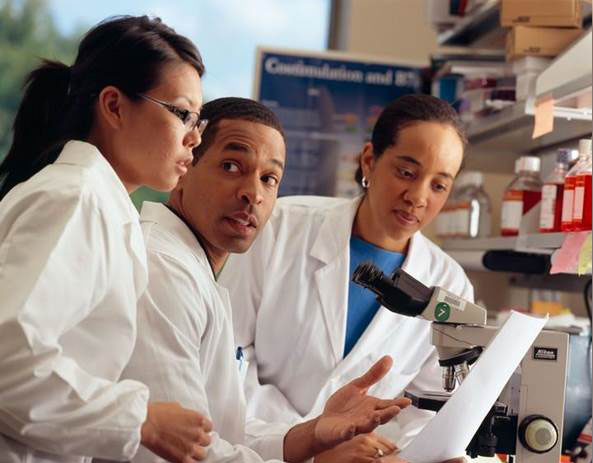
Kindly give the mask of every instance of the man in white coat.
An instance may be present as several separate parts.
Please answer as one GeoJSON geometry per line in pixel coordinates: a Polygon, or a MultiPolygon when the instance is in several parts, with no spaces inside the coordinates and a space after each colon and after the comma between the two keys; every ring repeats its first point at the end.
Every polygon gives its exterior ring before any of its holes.
{"type": "MultiPolygon", "coordinates": [[[[409,95],[394,101],[382,113],[373,131],[372,142],[364,147],[357,176],[365,194],[355,199],[308,197],[280,198],[266,227],[248,252],[230,256],[219,281],[230,289],[236,340],[250,363],[245,382],[249,416],[271,421],[296,422],[318,414],[324,403],[339,385],[359,375],[380,355],[389,354],[395,359],[395,366],[373,392],[380,396],[397,396],[407,387],[426,390],[441,390],[441,373],[434,348],[430,345],[430,324],[425,321],[397,315],[380,306],[370,291],[351,286],[352,271],[360,261],[369,260],[385,264],[383,271],[389,274],[399,266],[427,286],[441,286],[469,300],[473,300],[473,288],[460,266],[420,232],[436,215],[445,203],[462,162],[465,138],[455,112],[443,101],[424,95],[409,95]]],[[[387,425],[378,429],[402,447],[426,424],[433,414],[409,407],[387,425]]],[[[327,456],[330,462],[337,454],[327,456]]]]}
{"type": "MultiPolygon", "coordinates": [[[[386,374],[392,365],[389,356],[368,364],[370,368],[331,395],[315,418],[295,426],[252,421],[246,428],[244,399],[239,369],[247,367],[234,342],[228,291],[216,283],[216,276],[230,252],[245,252],[271,214],[284,168],[285,148],[281,126],[272,112],[257,102],[239,98],[223,98],[205,104],[200,117],[210,119],[201,146],[194,151],[196,159],[173,193],[168,204],[145,203],[140,214],[148,254],[149,286],[138,306],[138,343],[122,377],[139,379],[149,387],[152,400],[172,400],[211,417],[214,429],[207,459],[211,462],[254,462],[275,458],[293,462],[302,461],[349,439],[356,434],[370,432],[378,425],[389,420],[410,402],[406,399],[380,400],[365,393],[386,374]]],[[[380,456],[389,454],[396,448],[388,440],[379,438],[374,441],[367,439],[358,447],[372,447],[365,452],[380,456]]],[[[143,462],[158,461],[157,457],[146,452],[138,453],[134,461],[143,462]]]]}

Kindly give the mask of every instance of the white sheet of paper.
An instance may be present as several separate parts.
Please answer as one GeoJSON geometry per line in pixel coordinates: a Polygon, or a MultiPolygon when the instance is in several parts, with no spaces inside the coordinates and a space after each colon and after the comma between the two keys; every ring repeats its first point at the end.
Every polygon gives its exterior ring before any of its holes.
{"type": "Polygon", "coordinates": [[[414,463],[440,463],[449,459],[465,455],[465,449],[520,362],[546,323],[547,318],[537,318],[513,312],[481,355],[462,384],[436,415],[424,428],[409,445],[402,450],[399,457],[414,463]]]}

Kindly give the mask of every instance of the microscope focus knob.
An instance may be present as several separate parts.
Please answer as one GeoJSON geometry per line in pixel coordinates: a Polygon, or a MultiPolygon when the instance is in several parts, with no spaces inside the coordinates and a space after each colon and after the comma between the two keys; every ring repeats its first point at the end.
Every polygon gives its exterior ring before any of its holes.
{"type": "Polygon", "coordinates": [[[523,419],[519,427],[519,438],[524,447],[535,453],[544,453],[550,451],[556,444],[558,440],[558,430],[552,421],[547,417],[540,415],[529,415],[523,419]]]}

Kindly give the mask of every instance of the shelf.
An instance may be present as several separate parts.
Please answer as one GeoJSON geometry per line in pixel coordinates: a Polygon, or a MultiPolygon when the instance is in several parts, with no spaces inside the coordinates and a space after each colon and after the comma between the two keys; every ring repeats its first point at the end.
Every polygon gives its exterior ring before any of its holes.
{"type": "Polygon", "coordinates": [[[556,58],[545,70],[541,72],[536,81],[536,97],[538,101],[552,96],[557,102],[571,97],[575,94],[592,86],[592,31],[589,30],[567,50],[556,58]]]}
{"type": "Polygon", "coordinates": [[[555,107],[554,112],[556,117],[572,117],[576,119],[592,120],[591,107],[591,90],[593,81],[592,74],[592,33],[590,29],[569,48],[552,62],[548,68],[541,72],[536,81],[536,104],[551,98],[555,99],[555,107]]]}
{"type": "Polygon", "coordinates": [[[591,231],[587,232],[535,234],[528,234],[511,237],[493,237],[477,239],[453,239],[445,240],[442,247],[448,254],[468,270],[492,270],[525,273],[547,274],[548,270],[552,274],[562,274],[575,275],[579,273],[591,274],[590,269],[590,260],[586,256],[590,255],[591,231]],[[499,263],[508,262],[506,266],[499,263]]]}
{"type": "Polygon", "coordinates": [[[460,20],[450,29],[438,34],[437,39],[438,44],[442,46],[469,46],[477,48],[490,49],[504,49],[504,44],[505,30],[499,26],[499,1],[490,1],[479,7],[476,11],[460,20]]]}
{"type": "Polygon", "coordinates": [[[561,246],[567,234],[565,233],[547,233],[545,234],[532,234],[509,237],[495,237],[472,239],[451,239],[445,240],[442,247],[446,250],[465,251],[513,250],[520,252],[551,254],[553,251],[561,246]]]}
{"type": "Polygon", "coordinates": [[[591,125],[589,121],[560,119],[555,120],[555,131],[535,139],[532,138],[533,126],[533,100],[517,102],[513,105],[491,115],[477,119],[468,126],[468,137],[470,144],[470,149],[478,149],[483,152],[488,151],[500,152],[509,151],[515,153],[526,153],[538,151],[548,147],[591,135],[591,125]]]}

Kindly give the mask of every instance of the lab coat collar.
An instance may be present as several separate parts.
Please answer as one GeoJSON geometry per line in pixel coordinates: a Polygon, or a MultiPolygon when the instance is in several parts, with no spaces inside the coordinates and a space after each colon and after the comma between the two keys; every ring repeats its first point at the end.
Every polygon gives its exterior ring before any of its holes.
{"type": "MultiPolygon", "coordinates": [[[[393,313],[382,307],[348,356],[343,359],[346,320],[348,299],[349,271],[349,248],[352,226],[363,195],[351,200],[346,200],[342,203],[329,209],[310,251],[311,256],[326,264],[315,272],[315,280],[334,357],[340,369],[347,368],[354,361],[359,360],[378,342],[391,333],[395,322],[399,323],[393,313]],[[337,291],[328,291],[328,289],[337,285],[341,285],[337,291]]],[[[428,251],[425,239],[420,232],[416,232],[411,238],[402,267],[413,276],[421,281],[428,270],[422,262],[428,262],[428,251]]]]}
{"type": "Polygon", "coordinates": [[[405,260],[402,265],[402,269],[415,278],[421,281],[425,281],[430,269],[420,263],[424,262],[429,262],[430,260],[429,249],[427,244],[427,240],[421,232],[417,231],[411,238],[406,254],[405,260]]]}
{"type": "Polygon", "coordinates": [[[328,263],[334,260],[336,256],[344,252],[349,243],[352,228],[355,217],[363,195],[361,195],[353,200],[346,200],[338,207],[330,209],[320,228],[319,232],[309,254],[322,262],[328,263]]]}
{"type": "Polygon", "coordinates": [[[123,183],[111,165],[95,146],[87,142],[76,140],[70,140],[65,145],[54,164],[68,164],[88,168],[92,168],[102,174],[102,177],[107,183],[114,196],[118,198],[118,202],[122,209],[134,219],[137,220],[139,215],[123,183]]]}
{"type": "Polygon", "coordinates": [[[211,267],[205,251],[198,240],[194,233],[184,221],[173,212],[164,204],[155,202],[145,201],[142,206],[139,220],[143,223],[150,222],[160,224],[166,229],[174,233],[204,267],[210,270],[209,273],[214,281],[214,276],[211,270],[211,267]]]}

